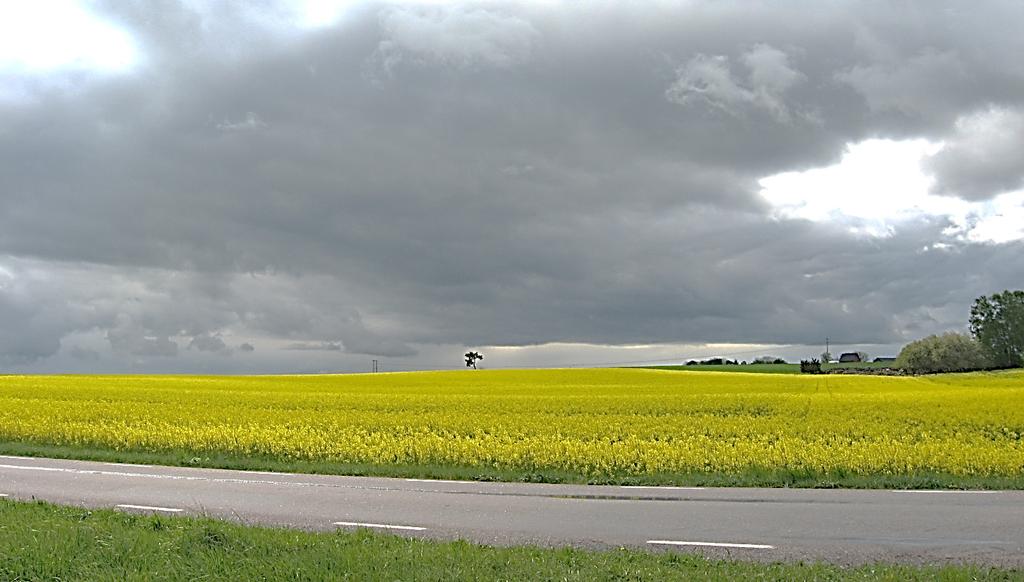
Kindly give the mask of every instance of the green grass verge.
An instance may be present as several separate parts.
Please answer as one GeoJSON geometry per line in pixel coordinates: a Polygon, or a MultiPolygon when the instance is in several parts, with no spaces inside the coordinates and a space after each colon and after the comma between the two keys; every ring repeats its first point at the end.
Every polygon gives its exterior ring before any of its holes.
{"type": "Polygon", "coordinates": [[[1024,580],[1024,571],[964,566],[928,567],[881,565],[847,568],[821,564],[762,564],[711,560],[695,555],[624,550],[596,551],[528,547],[496,548],[467,543],[416,540],[366,532],[314,533],[240,525],[208,519],[131,515],[108,510],[89,510],[38,503],[14,502],[0,499],[0,580],[492,580],[786,580],[1024,580]]]}
{"type": "Polygon", "coordinates": [[[780,469],[750,469],[741,473],[697,473],[687,474],[657,473],[646,475],[609,475],[597,477],[563,471],[549,470],[527,472],[487,467],[393,464],[386,465],[285,460],[268,457],[248,457],[216,454],[201,456],[189,451],[168,452],[126,451],[98,448],[63,446],[17,442],[0,442],[0,454],[7,455],[175,466],[338,475],[488,481],[620,485],[701,486],[710,487],[785,487],[804,488],[1024,490],[1024,474],[1012,477],[960,476],[938,473],[868,476],[839,472],[833,473],[780,469]]]}

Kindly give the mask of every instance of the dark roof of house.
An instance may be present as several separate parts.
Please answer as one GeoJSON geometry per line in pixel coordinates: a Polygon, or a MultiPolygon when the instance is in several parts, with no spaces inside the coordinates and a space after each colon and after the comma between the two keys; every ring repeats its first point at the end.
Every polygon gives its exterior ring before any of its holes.
{"type": "Polygon", "coordinates": [[[861,362],[860,355],[855,352],[851,352],[847,353],[842,353],[838,361],[842,363],[851,362],[861,362]]]}
{"type": "Polygon", "coordinates": [[[896,359],[896,357],[876,357],[873,361],[877,363],[878,362],[894,362],[896,359]]]}

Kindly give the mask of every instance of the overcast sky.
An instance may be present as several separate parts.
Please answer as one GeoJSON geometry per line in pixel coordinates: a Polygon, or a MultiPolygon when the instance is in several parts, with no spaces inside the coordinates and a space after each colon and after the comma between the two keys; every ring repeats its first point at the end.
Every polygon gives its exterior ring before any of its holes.
{"type": "Polygon", "coordinates": [[[894,355],[902,343],[934,332],[964,329],[972,299],[1024,283],[1024,3],[1006,2],[668,2],[255,2],[34,0],[0,6],[0,370],[19,372],[253,372],[364,371],[378,358],[384,370],[459,367],[466,347],[480,350],[488,367],[656,361],[707,355],[817,355],[827,335],[839,351],[861,347],[875,355],[894,355]]]}

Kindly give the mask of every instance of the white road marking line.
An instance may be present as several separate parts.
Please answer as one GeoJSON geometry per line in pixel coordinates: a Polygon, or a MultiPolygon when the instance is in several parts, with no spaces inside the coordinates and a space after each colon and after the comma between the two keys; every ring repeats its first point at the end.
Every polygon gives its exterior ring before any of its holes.
{"type": "Polygon", "coordinates": [[[327,487],[343,489],[385,491],[394,489],[388,486],[360,485],[348,485],[337,483],[297,481],[282,481],[263,479],[247,479],[223,477],[212,477],[193,475],[183,475],[117,471],[109,471],[93,469],[80,469],[0,464],[0,469],[7,469],[67,473],[71,474],[153,479],[251,485],[267,485],[297,487],[327,487]]]}
{"type": "Polygon", "coordinates": [[[646,489],[669,490],[705,490],[705,487],[694,487],[672,486],[620,486],[620,488],[629,489],[646,489]]]}
{"type": "Polygon", "coordinates": [[[119,504],[115,507],[127,509],[132,509],[165,512],[176,513],[184,511],[178,508],[169,508],[153,506],[149,506],[128,504],[119,504]]]}
{"type": "Polygon", "coordinates": [[[752,549],[774,549],[774,546],[762,544],[728,543],[718,542],[673,541],[671,540],[647,540],[648,544],[684,546],[709,547],[735,548],[752,549]]]}
{"type": "Polygon", "coordinates": [[[472,484],[476,482],[472,481],[448,480],[422,479],[408,478],[404,481],[410,482],[433,483],[440,483],[463,484],[472,484]]]}
{"type": "Polygon", "coordinates": [[[107,471],[91,469],[78,469],[51,467],[29,466],[0,464],[0,469],[10,469],[34,471],[59,472],[75,474],[92,475],[147,478],[173,480],[196,481],[248,484],[294,485],[305,486],[315,486],[317,483],[260,480],[232,478],[217,478],[197,476],[114,471],[107,471]]]}
{"type": "MultiPolygon", "coordinates": [[[[323,486],[349,489],[390,490],[391,486],[365,485],[345,485],[334,483],[299,481],[285,481],[262,479],[248,479],[225,477],[212,477],[196,475],[183,475],[175,474],[120,471],[111,471],[95,469],[83,469],[29,465],[0,464],[0,469],[53,472],[86,475],[91,475],[136,478],[144,478],[168,480],[191,481],[256,485],[274,485],[298,487],[318,487],[323,486]]],[[[300,476],[297,474],[249,471],[242,473],[276,475],[294,477],[300,476]]],[[[473,481],[439,481],[449,483],[477,484],[473,481]]],[[[405,479],[411,482],[439,482],[436,480],[405,479]]],[[[632,486],[636,488],[659,488],[652,486],[632,486]]],[[[690,488],[677,488],[698,490],[703,489],[698,487],[690,488]]],[[[175,467],[166,467],[169,471],[175,467]]]]}
{"type": "Polygon", "coordinates": [[[109,466],[122,466],[129,467],[148,468],[152,468],[152,465],[139,464],[127,463],[123,463],[105,462],[101,464],[109,466]]]}
{"type": "Polygon", "coordinates": [[[424,531],[428,528],[423,527],[398,525],[355,522],[343,522],[334,522],[334,525],[343,526],[361,527],[372,528],[415,531],[424,531]]]}
{"type": "Polygon", "coordinates": [[[69,469],[57,468],[49,467],[27,466],[0,464],[0,468],[11,469],[34,470],[42,471],[61,472],[78,472],[78,471],[69,469]]]}
{"type": "Polygon", "coordinates": [[[33,457],[18,456],[10,455],[0,455],[0,458],[18,459],[29,460],[34,460],[37,458],[33,457]]]}
{"type": "Polygon", "coordinates": [[[996,493],[996,491],[984,490],[891,490],[891,492],[902,493],[972,493],[989,494],[996,493]]]}
{"type": "Polygon", "coordinates": [[[0,498],[5,498],[9,496],[8,494],[0,494],[0,498]]]}

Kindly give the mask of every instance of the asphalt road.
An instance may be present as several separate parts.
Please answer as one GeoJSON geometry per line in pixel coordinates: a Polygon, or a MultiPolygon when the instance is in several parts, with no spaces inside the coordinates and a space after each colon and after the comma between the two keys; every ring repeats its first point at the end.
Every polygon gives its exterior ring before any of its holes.
{"type": "Polygon", "coordinates": [[[180,515],[204,515],[248,523],[318,530],[363,527],[414,537],[469,540],[492,545],[529,544],[605,548],[625,546],[661,551],[690,551],[718,557],[761,561],[822,560],[843,565],[879,561],[909,563],[967,563],[1024,567],[1024,491],[980,492],[637,487],[460,482],[272,473],[135,465],[0,456],[0,496],[23,500],[40,499],[61,504],[180,515]]]}

